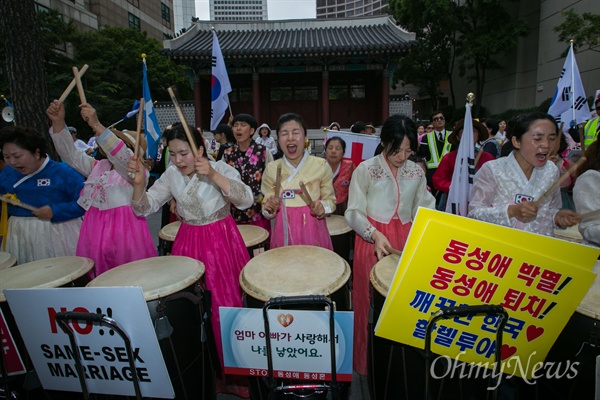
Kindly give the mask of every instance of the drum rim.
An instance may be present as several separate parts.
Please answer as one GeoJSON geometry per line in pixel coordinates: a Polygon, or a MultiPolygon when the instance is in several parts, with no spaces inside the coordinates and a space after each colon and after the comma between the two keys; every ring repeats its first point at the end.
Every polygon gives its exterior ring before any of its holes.
{"type": "MultiPolygon", "coordinates": [[[[379,261],[371,268],[370,275],[370,281],[372,286],[378,293],[384,297],[387,297],[389,290],[391,286],[392,282],[389,282],[388,289],[385,290],[377,275],[376,276],[377,265],[384,265],[379,263],[382,263],[385,259],[390,260],[397,257],[399,262],[399,256],[391,254],[379,261]]],[[[393,276],[392,279],[393,282],[393,276]]]]}
{"type": "Polygon", "coordinates": [[[269,232],[265,229],[261,227],[255,225],[245,224],[241,224],[237,226],[239,230],[246,247],[254,246],[262,243],[269,238],[269,232]],[[260,233],[260,236],[250,239],[246,242],[246,239],[242,230],[248,231],[247,234],[253,233],[252,230],[256,233],[260,233]]]}
{"type": "Polygon", "coordinates": [[[336,236],[345,234],[352,231],[352,229],[347,223],[344,216],[338,215],[331,215],[326,218],[326,221],[328,229],[330,236],[336,236]],[[342,229],[334,231],[331,231],[329,227],[329,221],[334,221],[336,220],[343,221],[346,225],[341,227],[342,229]]]}
{"type": "Polygon", "coordinates": [[[58,288],[75,281],[89,272],[94,266],[94,262],[90,258],[75,256],[64,256],[62,257],[58,257],[42,259],[14,266],[0,271],[0,302],[5,302],[6,300],[3,290],[6,289],[22,289],[45,288],[58,288]],[[70,274],[51,281],[46,280],[34,286],[29,285],[28,287],[9,287],[5,286],[8,280],[14,277],[24,274],[31,276],[36,276],[36,274],[27,273],[29,269],[39,269],[40,265],[51,260],[66,260],[64,259],[73,260],[77,259],[83,261],[77,270],[70,271],[70,274]]]}
{"type": "Polygon", "coordinates": [[[169,235],[168,236],[166,235],[164,229],[170,227],[174,227],[176,224],[179,228],[181,225],[181,221],[175,221],[166,225],[159,230],[158,234],[159,238],[163,239],[164,240],[173,242],[175,238],[177,233],[173,236],[169,235]]]}
{"type": "Polygon", "coordinates": [[[0,251],[0,257],[4,254],[8,255],[7,259],[4,261],[0,261],[0,270],[8,269],[9,268],[13,267],[16,263],[16,256],[12,255],[11,253],[0,251]]]}
{"type": "MultiPolygon", "coordinates": [[[[168,256],[152,257],[124,264],[107,271],[94,279],[85,286],[88,287],[141,287],[145,301],[147,302],[163,298],[189,287],[201,279],[205,272],[205,265],[200,261],[190,257],[173,255],[168,256]],[[194,273],[176,283],[172,283],[166,288],[163,286],[159,288],[150,288],[144,289],[144,287],[132,281],[122,285],[112,284],[106,285],[106,280],[114,278],[114,274],[118,279],[119,275],[124,275],[124,271],[131,273],[133,263],[134,267],[143,268],[143,262],[148,260],[157,261],[165,261],[164,257],[169,257],[174,263],[176,258],[183,259],[187,261],[193,261],[199,268],[194,273]]],[[[164,268],[164,265],[160,266],[152,264],[150,268],[164,268]]],[[[152,273],[156,272],[153,269],[152,273]]]]}
{"type": "Polygon", "coordinates": [[[306,295],[322,295],[329,296],[342,288],[348,281],[351,274],[351,270],[349,264],[341,257],[330,250],[315,246],[294,245],[296,246],[291,246],[281,247],[269,250],[253,258],[242,270],[239,276],[239,280],[240,286],[243,292],[257,300],[265,302],[274,297],[284,297],[306,295]],[[343,271],[341,275],[338,279],[332,286],[323,288],[325,290],[313,290],[302,292],[286,293],[284,296],[280,293],[274,293],[269,290],[265,290],[260,293],[256,286],[245,279],[244,273],[248,265],[252,263],[252,266],[261,264],[259,263],[261,259],[275,251],[286,251],[281,249],[298,248],[302,247],[309,248],[312,250],[316,249],[320,249],[315,251],[323,251],[330,255],[337,257],[343,262],[343,271]],[[271,297],[265,297],[270,294],[271,294],[271,297]]]}
{"type": "MultiPolygon", "coordinates": [[[[597,304],[594,304],[593,294],[598,294],[598,291],[600,291],[600,260],[597,260],[592,268],[592,272],[597,275],[586,293],[580,303],[576,308],[576,312],[590,318],[600,321],[600,311],[597,304]],[[594,306],[597,308],[594,310],[594,306]]],[[[600,296],[596,296],[595,300],[598,302],[600,298],[600,296]]]]}

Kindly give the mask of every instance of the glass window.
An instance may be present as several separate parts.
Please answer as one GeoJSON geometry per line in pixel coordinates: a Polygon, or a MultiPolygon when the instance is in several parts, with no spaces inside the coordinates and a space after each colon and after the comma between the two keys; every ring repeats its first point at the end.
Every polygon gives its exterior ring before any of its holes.
{"type": "Polygon", "coordinates": [[[139,8],[139,0],[127,0],[127,2],[131,4],[137,8],[139,8]]]}
{"type": "Polygon", "coordinates": [[[273,101],[289,101],[293,99],[292,93],[292,87],[286,86],[288,87],[271,87],[270,92],[270,100],[273,101]]]}
{"type": "Polygon", "coordinates": [[[352,85],[350,86],[351,98],[354,99],[364,99],[365,97],[365,85],[352,85]]]}
{"type": "Polygon", "coordinates": [[[248,87],[249,88],[240,88],[239,91],[239,101],[242,102],[251,102],[253,101],[252,88],[248,87]]]}
{"type": "Polygon", "coordinates": [[[128,15],[129,27],[137,29],[139,31],[141,30],[140,23],[140,19],[136,16],[130,13],[128,13],[128,15]]]}
{"type": "Polygon", "coordinates": [[[345,85],[332,85],[330,86],[329,95],[329,100],[338,100],[347,99],[348,97],[348,87],[345,85]]]}
{"type": "Polygon", "coordinates": [[[295,89],[294,96],[294,100],[298,101],[303,100],[318,100],[318,91],[317,87],[296,87],[295,89]]]}

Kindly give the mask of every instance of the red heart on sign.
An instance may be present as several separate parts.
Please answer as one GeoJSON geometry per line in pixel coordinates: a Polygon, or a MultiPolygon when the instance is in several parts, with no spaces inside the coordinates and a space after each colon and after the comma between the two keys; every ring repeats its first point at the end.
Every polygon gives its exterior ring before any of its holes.
{"type": "Polygon", "coordinates": [[[279,314],[277,318],[277,321],[284,327],[286,327],[292,324],[293,320],[294,320],[293,315],[289,314],[279,314]]]}
{"type": "Polygon", "coordinates": [[[507,345],[508,344],[504,344],[502,345],[501,354],[501,359],[504,360],[509,358],[516,353],[517,349],[516,347],[507,345]]]}
{"type": "Polygon", "coordinates": [[[532,341],[540,336],[544,333],[544,328],[542,327],[538,327],[533,325],[529,325],[526,331],[526,337],[528,341],[532,341]]]}

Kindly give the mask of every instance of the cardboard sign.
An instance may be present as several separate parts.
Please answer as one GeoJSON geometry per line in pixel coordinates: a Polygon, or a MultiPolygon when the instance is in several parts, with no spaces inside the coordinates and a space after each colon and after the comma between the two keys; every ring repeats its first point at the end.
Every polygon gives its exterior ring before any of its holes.
{"type": "MultiPolygon", "coordinates": [[[[0,309],[0,349],[3,353],[4,361],[5,362],[8,376],[21,374],[26,372],[21,356],[13,338],[13,334],[8,328],[3,312],[0,309]]],[[[1,370],[0,372],[0,378],[2,375],[1,370]]]]}
{"type": "MultiPolygon", "coordinates": [[[[113,287],[109,288],[9,289],[3,290],[40,380],[44,389],[81,392],[74,356],[68,337],[55,320],[56,313],[64,311],[102,313],[115,320],[130,338],[135,357],[136,370],[140,383],[141,392],[144,397],[173,398],[174,392],[152,324],[147,306],[140,287],[113,287]]],[[[70,326],[75,333],[89,391],[93,393],[135,396],[130,368],[123,340],[113,330],[106,327],[83,322],[71,322],[70,326]]]]}
{"type": "MultiPolygon", "coordinates": [[[[329,312],[323,311],[291,310],[269,310],[269,321],[271,333],[272,357],[275,377],[279,378],[326,381],[331,379],[331,359],[329,327],[329,312]]],[[[266,345],[262,309],[253,309],[221,307],[220,312],[223,346],[225,373],[253,376],[268,376],[267,368],[266,345]]],[[[336,369],[338,381],[352,381],[353,317],[353,312],[334,312],[335,328],[336,369]]]]}
{"type": "MultiPolygon", "coordinates": [[[[423,349],[425,330],[429,317],[439,309],[453,306],[489,304],[502,305],[510,315],[503,333],[502,360],[505,373],[530,378],[535,364],[543,361],[551,347],[588,290],[596,276],[591,271],[600,250],[595,248],[436,211],[420,208],[414,223],[375,330],[376,335],[423,349]]],[[[494,365],[495,336],[499,321],[497,317],[478,317],[444,320],[437,324],[432,334],[432,351],[461,361],[494,365]]]]}

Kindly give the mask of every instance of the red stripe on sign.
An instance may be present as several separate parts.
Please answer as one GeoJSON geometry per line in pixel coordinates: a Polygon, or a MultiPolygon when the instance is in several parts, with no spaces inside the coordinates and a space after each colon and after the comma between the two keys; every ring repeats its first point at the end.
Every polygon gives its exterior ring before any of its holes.
{"type": "Polygon", "coordinates": [[[351,159],[354,164],[355,167],[359,165],[363,160],[362,156],[363,152],[363,144],[358,142],[353,142],[351,145],[351,159]]]}

